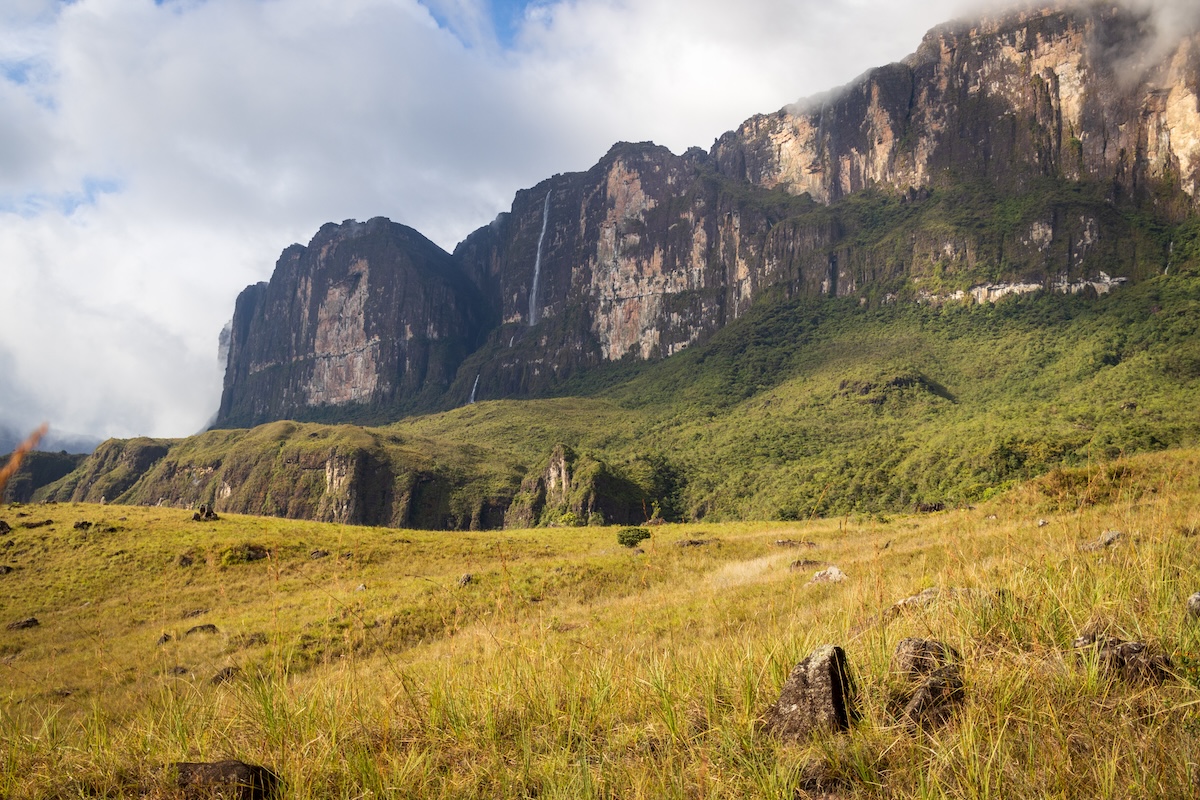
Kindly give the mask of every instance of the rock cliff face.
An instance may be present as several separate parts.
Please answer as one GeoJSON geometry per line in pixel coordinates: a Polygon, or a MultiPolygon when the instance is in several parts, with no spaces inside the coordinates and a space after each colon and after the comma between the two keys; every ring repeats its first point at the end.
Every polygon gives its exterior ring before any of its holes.
{"type": "Polygon", "coordinates": [[[270,282],[248,287],[238,298],[230,331],[227,368],[218,425],[245,426],[280,418],[319,417],[331,407],[404,408],[423,394],[436,393],[450,382],[463,358],[474,349],[481,329],[483,304],[476,289],[447,253],[411,229],[379,217],[366,222],[324,225],[306,248],[296,244],[283,252],[270,282]]]}
{"type": "Polygon", "coordinates": [[[935,184],[944,173],[979,176],[1021,185],[1034,175],[1111,182],[1115,194],[1147,199],[1155,189],[1183,191],[1187,207],[1195,204],[1200,172],[1200,110],[1197,99],[1199,51],[1196,36],[1182,37],[1166,53],[1149,17],[1114,5],[1056,10],[1031,10],[979,22],[951,24],[929,32],[917,52],[904,62],[874,70],[842,92],[751,119],[720,139],[712,152],[722,172],[762,187],[781,187],[794,194],[805,193],[826,203],[875,185],[901,190],[935,184]]]}
{"type": "Polygon", "coordinates": [[[935,29],[907,61],[881,68],[825,98],[752,118],[712,147],[677,155],[650,143],[616,145],[588,172],[554,176],[516,195],[511,211],[470,235],[449,256],[411,230],[382,219],[324,227],[309,246],[285,250],[270,283],[248,288],[237,301],[218,426],[249,425],[272,419],[384,418],[482,400],[543,394],[608,361],[665,358],[705,338],[745,312],[763,294],[857,297],[864,303],[912,300],[990,302],[1011,293],[1110,288],[1163,270],[1172,244],[1165,230],[1195,211],[1200,173],[1200,40],[1187,35],[1165,49],[1146,16],[1118,6],[1028,11],[935,29]]]}

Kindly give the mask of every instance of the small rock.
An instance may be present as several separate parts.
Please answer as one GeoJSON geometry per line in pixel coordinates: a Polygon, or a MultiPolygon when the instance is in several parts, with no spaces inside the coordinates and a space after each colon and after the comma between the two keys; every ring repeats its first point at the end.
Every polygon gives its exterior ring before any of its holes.
{"type": "Polygon", "coordinates": [[[169,671],[170,674],[178,676],[184,676],[189,674],[190,670],[183,666],[177,665],[172,667],[169,671]]]}
{"type": "Polygon", "coordinates": [[[457,582],[458,587],[462,588],[467,586],[473,582],[473,575],[469,573],[465,573],[459,578],[457,582]]]}
{"type": "Polygon", "coordinates": [[[74,522],[73,529],[78,530],[86,530],[92,527],[93,523],[89,521],[83,520],[74,522]]]}
{"type": "Polygon", "coordinates": [[[20,527],[27,529],[35,529],[55,524],[50,518],[39,522],[27,522],[21,523],[20,527]]]}
{"type": "Polygon", "coordinates": [[[217,634],[218,630],[215,624],[209,624],[196,625],[185,632],[185,636],[190,636],[194,634],[217,634]]]}
{"type": "Polygon", "coordinates": [[[322,549],[315,549],[309,553],[309,557],[314,560],[328,557],[331,554],[327,551],[322,549]]]}
{"type": "Polygon", "coordinates": [[[362,583],[357,586],[354,591],[358,592],[362,592],[367,590],[367,587],[365,583],[362,583]]]}
{"type": "Polygon", "coordinates": [[[1200,618],[1200,592],[1196,592],[1187,599],[1186,608],[1188,615],[1194,618],[1200,618]]]}
{"type": "Polygon", "coordinates": [[[801,740],[815,730],[826,730],[835,732],[848,730],[851,720],[857,717],[853,685],[848,672],[845,651],[836,645],[823,645],[795,666],[787,678],[779,698],[763,715],[766,729],[785,739],[801,740]]]}
{"type": "Polygon", "coordinates": [[[801,547],[808,548],[814,548],[818,546],[815,542],[788,539],[775,540],[774,545],[780,547],[786,547],[797,548],[801,547]]]}
{"type": "Polygon", "coordinates": [[[910,679],[929,674],[943,667],[961,662],[961,656],[955,648],[937,640],[910,637],[900,640],[893,653],[891,667],[892,672],[910,679]]]}
{"type": "Polygon", "coordinates": [[[182,614],[182,618],[185,619],[194,618],[202,615],[208,613],[209,609],[205,608],[199,608],[186,611],[182,614]]]}
{"type": "Polygon", "coordinates": [[[1109,530],[1103,532],[1097,540],[1093,542],[1081,545],[1079,549],[1085,552],[1094,552],[1111,546],[1122,539],[1124,535],[1121,531],[1115,530],[1109,530]]]}
{"type": "Polygon", "coordinates": [[[34,628],[39,626],[40,624],[39,620],[35,617],[30,617],[10,623],[5,627],[9,630],[18,630],[34,628]]]}
{"type": "Polygon", "coordinates": [[[181,554],[176,558],[175,562],[178,567],[183,568],[189,567],[193,565],[194,561],[193,557],[188,554],[181,554]]]}
{"type": "Polygon", "coordinates": [[[13,567],[6,565],[0,565],[0,575],[6,575],[11,573],[15,570],[13,567]]]}
{"type": "Polygon", "coordinates": [[[985,517],[986,520],[996,520],[998,519],[998,515],[994,514],[990,514],[985,517]]]}
{"type": "Polygon", "coordinates": [[[645,553],[644,549],[639,547],[635,547],[630,551],[631,555],[641,555],[645,553]]]}
{"type": "Polygon", "coordinates": [[[12,529],[8,523],[4,520],[0,520],[0,535],[6,534],[10,533],[12,529]]]}
{"type": "Polygon", "coordinates": [[[1037,522],[1037,526],[1040,528],[1049,525],[1049,521],[1048,521],[1044,519],[1039,519],[1037,522]]]}
{"type": "Polygon", "coordinates": [[[961,665],[954,663],[936,669],[918,686],[904,707],[903,714],[912,723],[925,727],[936,725],[945,721],[964,696],[961,665]]]}
{"type": "Polygon", "coordinates": [[[847,576],[837,566],[831,566],[815,573],[808,583],[810,584],[817,583],[825,583],[840,582],[846,580],[847,576]]]}
{"type": "Polygon", "coordinates": [[[277,795],[280,781],[276,774],[265,767],[236,760],[228,760],[211,763],[179,762],[170,765],[169,770],[173,775],[177,788],[182,789],[187,797],[211,797],[216,796],[229,797],[238,800],[267,800],[277,795]]]}
{"type": "Polygon", "coordinates": [[[1113,674],[1130,683],[1162,683],[1172,677],[1173,664],[1166,654],[1143,642],[1125,641],[1096,632],[1082,634],[1072,643],[1076,650],[1095,648],[1100,666],[1107,672],[1113,674]]]}
{"type": "Polygon", "coordinates": [[[159,647],[173,640],[173,636],[169,633],[163,633],[158,639],[156,643],[159,647]]]}
{"type": "Polygon", "coordinates": [[[804,570],[813,566],[819,566],[827,563],[827,562],[811,559],[802,559],[791,562],[789,566],[790,571],[799,571],[804,570]]]}
{"type": "Polygon", "coordinates": [[[718,541],[714,539],[684,539],[676,543],[677,546],[681,548],[694,547],[698,547],[707,545],[718,541]]]}
{"type": "Polygon", "coordinates": [[[219,671],[210,679],[210,683],[214,685],[219,685],[230,681],[237,677],[241,672],[240,668],[236,666],[230,666],[219,671]]]}

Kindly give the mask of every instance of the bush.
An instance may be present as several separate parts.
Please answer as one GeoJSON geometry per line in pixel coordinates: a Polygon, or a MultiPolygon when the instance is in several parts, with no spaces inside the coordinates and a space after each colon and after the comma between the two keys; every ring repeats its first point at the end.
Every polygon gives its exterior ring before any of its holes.
{"type": "Polygon", "coordinates": [[[630,548],[637,546],[642,541],[651,537],[650,531],[643,527],[628,527],[620,530],[617,535],[617,542],[623,546],[630,548]]]}

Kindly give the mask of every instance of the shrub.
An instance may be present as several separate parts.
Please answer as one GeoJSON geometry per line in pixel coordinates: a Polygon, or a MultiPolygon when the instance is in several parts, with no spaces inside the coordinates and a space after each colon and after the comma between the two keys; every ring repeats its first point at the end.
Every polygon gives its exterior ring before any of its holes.
{"type": "Polygon", "coordinates": [[[620,530],[617,535],[617,542],[623,546],[630,548],[637,546],[642,541],[651,537],[649,530],[643,527],[628,527],[620,530]]]}

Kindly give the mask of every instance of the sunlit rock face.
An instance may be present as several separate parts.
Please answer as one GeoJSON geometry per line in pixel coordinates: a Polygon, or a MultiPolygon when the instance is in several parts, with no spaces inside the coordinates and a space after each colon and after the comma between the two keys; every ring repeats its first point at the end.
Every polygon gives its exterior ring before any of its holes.
{"type": "Polygon", "coordinates": [[[229,338],[228,368],[218,425],[246,425],[277,418],[340,419],[385,418],[500,398],[545,395],[612,362],[666,358],[705,339],[748,312],[761,297],[856,298],[858,302],[991,302],[1036,291],[1103,292],[1164,270],[1172,244],[1156,231],[1195,213],[1200,173],[1200,38],[1157,36],[1149,17],[1108,5],[1033,11],[936,28],[906,61],[879,68],[829,95],[752,118],[713,144],[678,155],[651,143],[618,143],[588,171],[556,175],[516,194],[510,210],[470,235],[449,256],[412,230],[383,219],[323,227],[309,246],[285,250],[270,283],[249,287],[239,298],[229,338]]]}
{"type": "Polygon", "coordinates": [[[379,218],[367,222],[324,225],[307,247],[295,245],[284,251],[269,282],[247,288],[238,299],[230,337],[228,366],[218,425],[249,425],[273,419],[314,417],[323,409],[351,406],[387,408],[427,392],[445,388],[478,338],[482,305],[476,289],[445,252],[410,228],[379,218]]]}
{"type": "Polygon", "coordinates": [[[1197,98],[1199,48],[1196,35],[1171,39],[1171,31],[1156,31],[1149,16],[1115,6],[1094,5],[1072,9],[1041,9],[939,27],[928,33],[917,52],[903,62],[876,69],[838,92],[751,119],[719,140],[712,153],[722,172],[766,188],[779,187],[826,203],[875,185],[903,189],[934,184],[943,171],[1020,183],[1038,175],[1111,180],[1123,194],[1151,193],[1156,183],[1179,188],[1194,200],[1200,173],[1200,115],[1197,98]]]}

